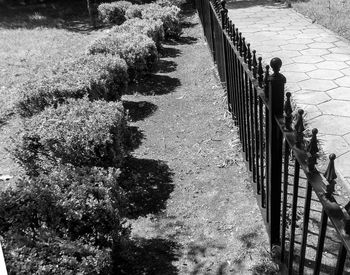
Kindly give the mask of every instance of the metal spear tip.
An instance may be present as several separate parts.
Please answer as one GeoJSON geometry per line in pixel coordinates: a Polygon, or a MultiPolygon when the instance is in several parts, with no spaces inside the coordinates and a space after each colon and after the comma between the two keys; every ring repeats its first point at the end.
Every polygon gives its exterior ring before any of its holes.
{"type": "Polygon", "coordinates": [[[220,2],[223,8],[225,8],[226,2],[227,1],[223,0],[220,2]]]}
{"type": "Polygon", "coordinates": [[[282,60],[280,58],[276,57],[272,59],[271,58],[270,65],[272,68],[274,72],[274,73],[278,73],[279,72],[282,65],[282,60]]]}

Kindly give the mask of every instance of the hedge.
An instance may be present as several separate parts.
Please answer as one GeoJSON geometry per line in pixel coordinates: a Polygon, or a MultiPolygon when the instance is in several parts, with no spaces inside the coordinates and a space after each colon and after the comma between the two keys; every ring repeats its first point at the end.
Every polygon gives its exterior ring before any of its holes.
{"type": "Polygon", "coordinates": [[[144,7],[144,5],[138,5],[136,4],[131,6],[126,10],[125,15],[125,16],[127,19],[138,18],[142,19],[142,11],[144,7]]]}
{"type": "Polygon", "coordinates": [[[126,20],[125,15],[126,11],[132,4],[131,2],[125,1],[119,1],[117,2],[107,3],[103,3],[98,6],[98,12],[99,18],[103,23],[120,25],[121,24],[126,20]]]}
{"type": "Polygon", "coordinates": [[[121,211],[124,203],[123,192],[118,184],[119,172],[115,169],[106,170],[95,167],[91,168],[87,167],[77,168],[69,166],[59,166],[48,174],[41,174],[36,178],[19,180],[16,185],[0,193],[0,232],[4,239],[3,243],[7,267],[10,274],[110,274],[112,261],[111,257],[112,247],[128,239],[129,231],[127,227],[123,226],[124,221],[121,217],[121,211]]]}
{"type": "Polygon", "coordinates": [[[120,103],[101,101],[95,101],[91,102],[86,98],[75,100],[70,100],[65,104],[60,105],[56,108],[47,108],[41,113],[29,119],[25,120],[23,128],[14,140],[12,151],[14,157],[17,161],[25,170],[28,175],[36,176],[42,171],[49,171],[54,167],[62,163],[69,163],[76,166],[120,167],[123,163],[124,158],[127,154],[125,137],[127,136],[126,131],[126,123],[123,108],[120,103]]]}
{"type": "Polygon", "coordinates": [[[51,74],[45,76],[45,77],[25,83],[21,87],[20,97],[16,105],[16,109],[21,116],[28,117],[40,112],[47,106],[57,106],[57,104],[65,102],[69,98],[81,98],[86,95],[92,100],[103,99],[110,101],[115,101],[120,99],[122,94],[126,93],[128,80],[127,67],[125,61],[116,55],[85,55],[80,57],[65,61],[57,65],[57,68],[52,70],[51,74]]]}
{"type": "Polygon", "coordinates": [[[118,32],[109,32],[107,36],[95,40],[88,48],[88,52],[91,54],[105,53],[106,54],[118,55],[126,61],[128,68],[129,79],[132,80],[136,79],[138,75],[146,71],[151,71],[157,62],[158,60],[158,54],[156,45],[152,39],[145,35],[132,33],[118,32]]]}
{"type": "Polygon", "coordinates": [[[119,26],[112,28],[111,32],[137,33],[146,35],[151,38],[155,42],[158,49],[162,48],[161,47],[161,43],[164,39],[164,30],[162,21],[158,20],[144,19],[134,18],[126,21],[126,22],[119,26]]]}
{"type": "Polygon", "coordinates": [[[172,37],[177,38],[181,35],[182,29],[180,21],[180,10],[178,7],[174,6],[167,7],[167,6],[163,7],[157,4],[147,4],[149,5],[145,5],[144,9],[142,11],[142,18],[145,19],[161,20],[163,23],[164,30],[166,38],[167,37],[172,37]]]}

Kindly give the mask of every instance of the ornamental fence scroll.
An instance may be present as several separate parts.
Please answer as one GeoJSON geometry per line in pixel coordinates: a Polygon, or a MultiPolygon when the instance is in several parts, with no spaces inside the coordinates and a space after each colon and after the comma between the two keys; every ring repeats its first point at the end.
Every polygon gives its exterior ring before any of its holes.
{"type": "Polygon", "coordinates": [[[279,252],[281,261],[289,274],[297,273],[302,275],[306,266],[306,249],[310,244],[309,222],[312,205],[312,196],[318,199],[321,207],[318,238],[315,242],[316,251],[311,268],[314,274],[320,274],[327,228],[333,227],[340,246],[334,266],[334,274],[343,274],[345,261],[350,248],[350,202],[344,207],[337,203],[334,197],[334,190],[336,175],[334,165],[335,154],[330,154],[328,167],[323,176],[316,168],[319,150],[317,136],[318,130],[313,128],[311,138],[306,138],[303,118],[304,110],[293,111],[291,101],[292,94],[283,90],[287,79],[279,72],[283,62],[278,58],[273,58],[269,65],[263,66],[261,57],[257,57],[257,52],[251,49],[250,45],[228,17],[225,1],[211,0],[194,0],[212,56],[217,65],[219,76],[227,91],[228,107],[234,121],[238,128],[245,159],[252,174],[256,195],[266,226],[270,240],[271,249],[279,252]],[[296,252],[296,232],[298,215],[297,210],[299,210],[302,203],[302,215],[301,238],[298,244],[299,248],[296,252]],[[270,65],[273,72],[270,74],[270,65]]]}

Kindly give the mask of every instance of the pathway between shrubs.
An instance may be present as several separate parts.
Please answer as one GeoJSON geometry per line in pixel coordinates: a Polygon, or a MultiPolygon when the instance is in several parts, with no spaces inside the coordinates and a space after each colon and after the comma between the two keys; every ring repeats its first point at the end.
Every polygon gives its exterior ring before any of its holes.
{"type": "Polygon", "coordinates": [[[130,217],[134,245],[129,256],[132,262],[124,268],[130,274],[267,274],[276,270],[276,265],[270,261],[268,241],[263,222],[251,187],[252,183],[243,160],[237,130],[233,125],[225,106],[225,94],[216,76],[216,71],[203,36],[197,15],[192,12],[188,14],[183,35],[179,42],[164,44],[164,56],[160,61],[159,72],[145,79],[137,93],[123,98],[135,131],[135,137],[140,138],[141,144],[134,152],[128,163],[129,170],[138,184],[132,188],[139,190],[134,199],[133,209],[134,217],[130,217]]]}

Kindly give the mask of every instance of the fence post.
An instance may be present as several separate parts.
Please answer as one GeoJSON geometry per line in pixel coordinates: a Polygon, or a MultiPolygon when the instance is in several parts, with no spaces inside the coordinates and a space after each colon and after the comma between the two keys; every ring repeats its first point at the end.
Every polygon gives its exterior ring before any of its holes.
{"type": "Polygon", "coordinates": [[[280,245],[280,214],[282,174],[282,134],[274,117],[283,117],[284,97],[284,86],[286,82],[286,78],[279,72],[283,62],[278,58],[273,58],[270,63],[273,73],[268,77],[269,91],[268,97],[270,113],[269,114],[269,137],[268,144],[270,158],[268,159],[269,165],[268,177],[269,181],[269,199],[268,201],[269,205],[268,209],[269,221],[269,231],[271,247],[275,245],[280,245]]]}
{"type": "Polygon", "coordinates": [[[227,60],[227,53],[226,42],[225,31],[227,26],[226,26],[228,22],[228,18],[227,16],[228,10],[225,8],[226,2],[227,1],[223,0],[221,2],[222,9],[220,10],[221,16],[222,38],[221,36],[222,42],[222,49],[223,57],[222,55],[223,60],[222,61],[222,65],[224,81],[227,92],[228,96],[229,95],[228,88],[228,83],[227,79],[228,79],[227,60]]]}

